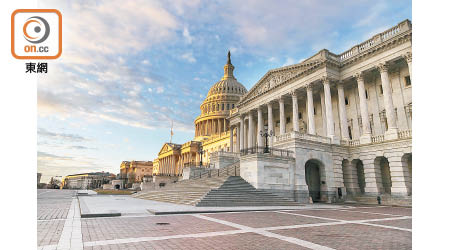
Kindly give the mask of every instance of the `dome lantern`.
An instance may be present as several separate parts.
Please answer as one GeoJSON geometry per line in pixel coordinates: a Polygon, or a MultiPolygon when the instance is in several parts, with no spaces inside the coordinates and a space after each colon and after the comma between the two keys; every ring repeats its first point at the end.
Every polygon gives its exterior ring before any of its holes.
{"type": "Polygon", "coordinates": [[[233,74],[234,67],[231,63],[231,58],[230,51],[228,51],[228,54],[227,63],[224,67],[224,77],[223,75],[222,80],[225,80],[229,78],[236,79],[233,74]]]}

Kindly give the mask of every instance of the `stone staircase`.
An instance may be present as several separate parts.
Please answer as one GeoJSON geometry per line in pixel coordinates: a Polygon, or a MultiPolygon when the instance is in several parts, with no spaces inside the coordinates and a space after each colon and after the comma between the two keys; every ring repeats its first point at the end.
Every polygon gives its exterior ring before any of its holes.
{"type": "Polygon", "coordinates": [[[222,207],[245,206],[295,206],[300,205],[292,200],[264,191],[254,189],[254,187],[239,176],[229,176],[219,188],[212,189],[195,205],[199,207],[222,207]]]}
{"type": "Polygon", "coordinates": [[[201,177],[177,182],[165,187],[149,191],[143,192],[133,195],[136,198],[196,206],[203,207],[208,207],[247,206],[295,206],[299,204],[289,199],[267,192],[255,189],[254,187],[239,176],[239,164],[233,164],[228,167],[218,170],[214,169],[206,172],[201,177]]]}
{"type": "Polygon", "coordinates": [[[174,183],[169,186],[146,192],[140,192],[137,194],[133,195],[133,197],[138,198],[157,201],[174,203],[178,204],[195,205],[208,193],[211,189],[218,188],[222,185],[229,176],[219,176],[221,177],[201,178],[191,180],[187,180],[181,181],[174,183]]]}

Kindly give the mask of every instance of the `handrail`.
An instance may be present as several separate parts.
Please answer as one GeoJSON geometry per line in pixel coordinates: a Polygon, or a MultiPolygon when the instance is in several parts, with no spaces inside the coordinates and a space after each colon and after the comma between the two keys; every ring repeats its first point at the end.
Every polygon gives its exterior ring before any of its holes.
{"type": "Polygon", "coordinates": [[[251,148],[246,148],[241,150],[240,153],[241,156],[255,154],[264,154],[276,156],[287,157],[293,157],[293,152],[289,150],[278,149],[270,147],[249,147],[251,148]]]}

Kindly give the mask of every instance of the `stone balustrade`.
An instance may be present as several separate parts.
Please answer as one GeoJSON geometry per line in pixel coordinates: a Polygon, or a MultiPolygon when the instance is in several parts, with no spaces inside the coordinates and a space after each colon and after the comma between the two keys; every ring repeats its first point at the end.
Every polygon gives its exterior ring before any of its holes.
{"type": "Polygon", "coordinates": [[[409,20],[405,20],[397,25],[385,31],[380,33],[365,41],[359,44],[344,52],[337,56],[341,62],[349,59],[370,48],[375,46],[400,34],[412,28],[409,20]]]}
{"type": "Polygon", "coordinates": [[[232,157],[238,158],[240,154],[235,152],[221,151],[211,152],[211,157],[217,157],[221,156],[232,157]]]}
{"type": "Polygon", "coordinates": [[[295,131],[293,131],[291,132],[276,136],[275,139],[276,142],[282,142],[291,139],[299,139],[317,142],[324,143],[331,143],[331,139],[330,138],[316,135],[302,133],[295,131]]]}
{"type": "Polygon", "coordinates": [[[374,143],[380,143],[384,141],[384,135],[378,135],[376,136],[371,136],[371,142],[374,143]]]}
{"type": "Polygon", "coordinates": [[[348,141],[348,145],[351,147],[355,147],[360,145],[360,140],[358,139],[353,139],[355,140],[350,140],[348,141]]]}
{"type": "Polygon", "coordinates": [[[412,137],[412,130],[406,130],[404,131],[399,131],[398,134],[399,139],[413,138],[412,137]]]}

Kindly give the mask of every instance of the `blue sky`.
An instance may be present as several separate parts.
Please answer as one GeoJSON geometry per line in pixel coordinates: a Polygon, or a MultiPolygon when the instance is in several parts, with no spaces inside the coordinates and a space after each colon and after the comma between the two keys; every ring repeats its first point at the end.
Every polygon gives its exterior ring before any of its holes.
{"type": "Polygon", "coordinates": [[[109,171],[117,174],[121,160],[153,160],[164,142],[170,139],[170,122],[174,122],[174,143],[184,143],[194,137],[194,119],[200,112],[199,107],[210,87],[222,77],[227,51],[231,50],[236,78],[249,89],[270,69],[296,63],[311,56],[324,47],[335,53],[340,53],[405,19],[411,19],[411,1],[312,1],[246,1],[244,6],[241,1],[116,1],[46,1],[39,1],[39,8],[55,8],[60,10],[63,16],[63,52],[61,58],[49,63],[49,73],[38,79],[38,171],[43,173],[43,181],[47,181],[50,177],[92,171],[109,171]]]}

